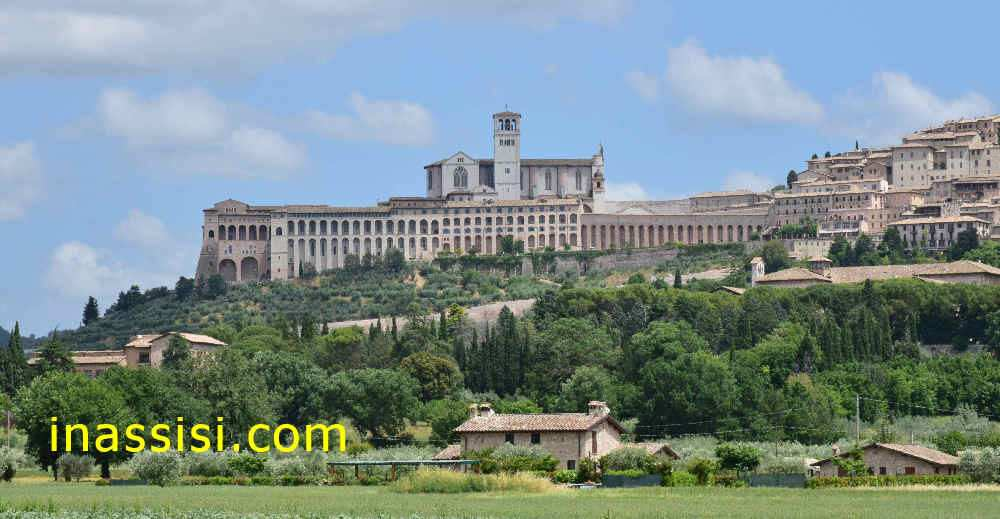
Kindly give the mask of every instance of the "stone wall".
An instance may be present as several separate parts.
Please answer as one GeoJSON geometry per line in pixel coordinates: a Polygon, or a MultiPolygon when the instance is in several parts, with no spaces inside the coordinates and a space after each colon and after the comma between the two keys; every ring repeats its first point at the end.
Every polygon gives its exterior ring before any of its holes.
{"type": "Polygon", "coordinates": [[[674,259],[678,254],[678,249],[672,248],[655,248],[615,252],[596,256],[562,255],[556,256],[553,269],[555,274],[560,274],[568,272],[582,275],[592,271],[604,271],[618,269],[634,269],[650,267],[654,267],[666,261],[674,259]]]}

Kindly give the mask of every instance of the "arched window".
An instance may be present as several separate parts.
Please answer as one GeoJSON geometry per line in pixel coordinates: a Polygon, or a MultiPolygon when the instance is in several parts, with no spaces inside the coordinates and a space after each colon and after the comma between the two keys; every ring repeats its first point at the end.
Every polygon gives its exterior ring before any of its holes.
{"type": "Polygon", "coordinates": [[[282,228],[280,227],[279,226],[276,230],[276,235],[278,236],[282,236],[282,228]]]}
{"type": "Polygon", "coordinates": [[[215,233],[214,230],[209,230],[208,233],[208,237],[209,239],[213,239],[215,237],[215,233]]]}
{"type": "Polygon", "coordinates": [[[220,225],[218,228],[218,239],[221,240],[225,240],[226,238],[226,230],[224,226],[220,225]]]}
{"type": "Polygon", "coordinates": [[[305,224],[304,220],[299,220],[298,223],[298,234],[300,235],[304,235],[305,233],[305,224]]]}
{"type": "Polygon", "coordinates": [[[236,227],[232,225],[231,224],[228,228],[227,237],[228,240],[236,240],[236,227]]]}
{"type": "Polygon", "coordinates": [[[454,171],[454,187],[459,188],[459,187],[463,188],[468,186],[468,174],[466,169],[462,166],[458,166],[454,171]]]}
{"type": "Polygon", "coordinates": [[[247,239],[247,237],[246,226],[240,224],[239,229],[239,240],[243,241],[247,239]]]}
{"type": "Polygon", "coordinates": [[[268,235],[268,231],[266,226],[262,225],[259,228],[259,233],[258,233],[260,241],[261,240],[266,240],[268,235]]]}
{"type": "Polygon", "coordinates": [[[256,226],[250,226],[249,229],[249,240],[253,241],[257,241],[257,237],[256,226]]]}
{"type": "Polygon", "coordinates": [[[310,221],[308,225],[309,225],[309,234],[311,235],[315,235],[316,233],[316,222],[314,221],[310,221]]]}
{"type": "Polygon", "coordinates": [[[294,235],[295,228],[295,224],[293,221],[289,220],[287,223],[287,232],[289,236],[294,235]]]}

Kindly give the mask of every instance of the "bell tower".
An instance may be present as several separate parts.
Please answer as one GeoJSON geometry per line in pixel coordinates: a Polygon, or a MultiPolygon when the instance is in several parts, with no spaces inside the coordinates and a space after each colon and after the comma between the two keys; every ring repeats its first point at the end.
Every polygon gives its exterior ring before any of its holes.
{"type": "Polygon", "coordinates": [[[493,130],[494,181],[498,199],[503,200],[517,200],[521,198],[520,171],[520,136],[521,114],[509,111],[492,114],[493,130]]]}

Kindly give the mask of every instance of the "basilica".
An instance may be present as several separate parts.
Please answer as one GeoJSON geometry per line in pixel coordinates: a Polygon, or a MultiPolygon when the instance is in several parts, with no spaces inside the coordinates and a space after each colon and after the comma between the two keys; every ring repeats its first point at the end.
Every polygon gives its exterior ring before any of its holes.
{"type": "Polygon", "coordinates": [[[425,196],[393,197],[365,208],[328,205],[256,205],[229,199],[204,210],[202,245],[197,268],[198,278],[218,274],[230,282],[296,278],[306,265],[320,271],[343,267],[349,255],[379,257],[392,248],[400,249],[408,260],[430,260],[442,253],[496,254],[505,235],[522,242],[527,250],[580,250],[655,247],[669,242],[692,243],[718,243],[749,240],[765,228],[770,196],[746,191],[707,193],[682,200],[658,201],[614,201],[605,199],[605,160],[603,146],[588,158],[521,158],[521,114],[505,111],[492,115],[493,158],[475,158],[461,151],[425,166],[426,188],[425,196]]]}

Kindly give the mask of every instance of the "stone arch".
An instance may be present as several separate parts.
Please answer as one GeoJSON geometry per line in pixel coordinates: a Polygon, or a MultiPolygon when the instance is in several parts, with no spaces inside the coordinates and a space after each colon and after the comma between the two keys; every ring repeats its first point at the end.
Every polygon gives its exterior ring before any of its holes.
{"type": "Polygon", "coordinates": [[[353,244],[352,252],[356,255],[360,256],[361,252],[361,245],[360,238],[355,237],[353,240],[352,246],[353,244]]]}
{"type": "Polygon", "coordinates": [[[249,229],[249,240],[253,241],[257,241],[258,237],[257,236],[256,226],[250,226],[249,229]]]}
{"type": "Polygon", "coordinates": [[[316,221],[312,220],[308,222],[309,235],[315,235],[317,232],[317,228],[316,221]]]}
{"type": "Polygon", "coordinates": [[[227,234],[227,239],[230,240],[235,240],[237,239],[236,228],[233,224],[228,227],[227,234]]]}
{"type": "Polygon", "coordinates": [[[416,234],[417,229],[417,225],[416,220],[410,220],[408,221],[407,232],[409,234],[416,234]]]}
{"type": "Polygon", "coordinates": [[[419,223],[420,229],[420,234],[428,234],[428,222],[426,219],[422,219],[419,223]]]}
{"type": "Polygon", "coordinates": [[[306,225],[304,220],[299,220],[298,223],[298,230],[297,234],[300,235],[304,235],[306,232],[306,225]]]}
{"type": "Polygon", "coordinates": [[[438,234],[439,232],[439,222],[436,220],[432,220],[430,226],[431,224],[431,233],[434,234],[438,234]]]}
{"type": "Polygon", "coordinates": [[[209,230],[208,233],[208,238],[210,239],[214,239],[215,237],[215,231],[213,230],[209,230]]]}
{"type": "Polygon", "coordinates": [[[365,254],[371,254],[372,250],[372,241],[370,237],[366,237],[364,240],[364,250],[365,254]]]}
{"type": "Polygon", "coordinates": [[[260,240],[267,240],[269,235],[267,226],[261,225],[258,230],[258,235],[260,240]]]}
{"type": "Polygon", "coordinates": [[[241,261],[240,272],[242,281],[257,281],[259,278],[259,267],[257,259],[253,257],[246,257],[241,261]]]}
{"type": "Polygon", "coordinates": [[[341,234],[344,235],[348,235],[350,230],[349,223],[349,222],[345,220],[341,222],[341,234]]]}
{"type": "Polygon", "coordinates": [[[240,225],[238,228],[239,238],[237,238],[241,241],[245,241],[247,238],[247,230],[245,225],[240,225]]]}
{"type": "Polygon", "coordinates": [[[237,268],[235,262],[232,260],[227,258],[219,262],[219,273],[226,282],[233,282],[237,281],[237,268]]]}
{"type": "Polygon", "coordinates": [[[225,226],[219,224],[218,229],[218,239],[221,240],[225,240],[226,238],[226,230],[225,226]]]}
{"type": "Polygon", "coordinates": [[[356,220],[355,219],[352,223],[351,230],[352,230],[352,234],[357,235],[361,234],[361,225],[360,221],[356,220]]]}

